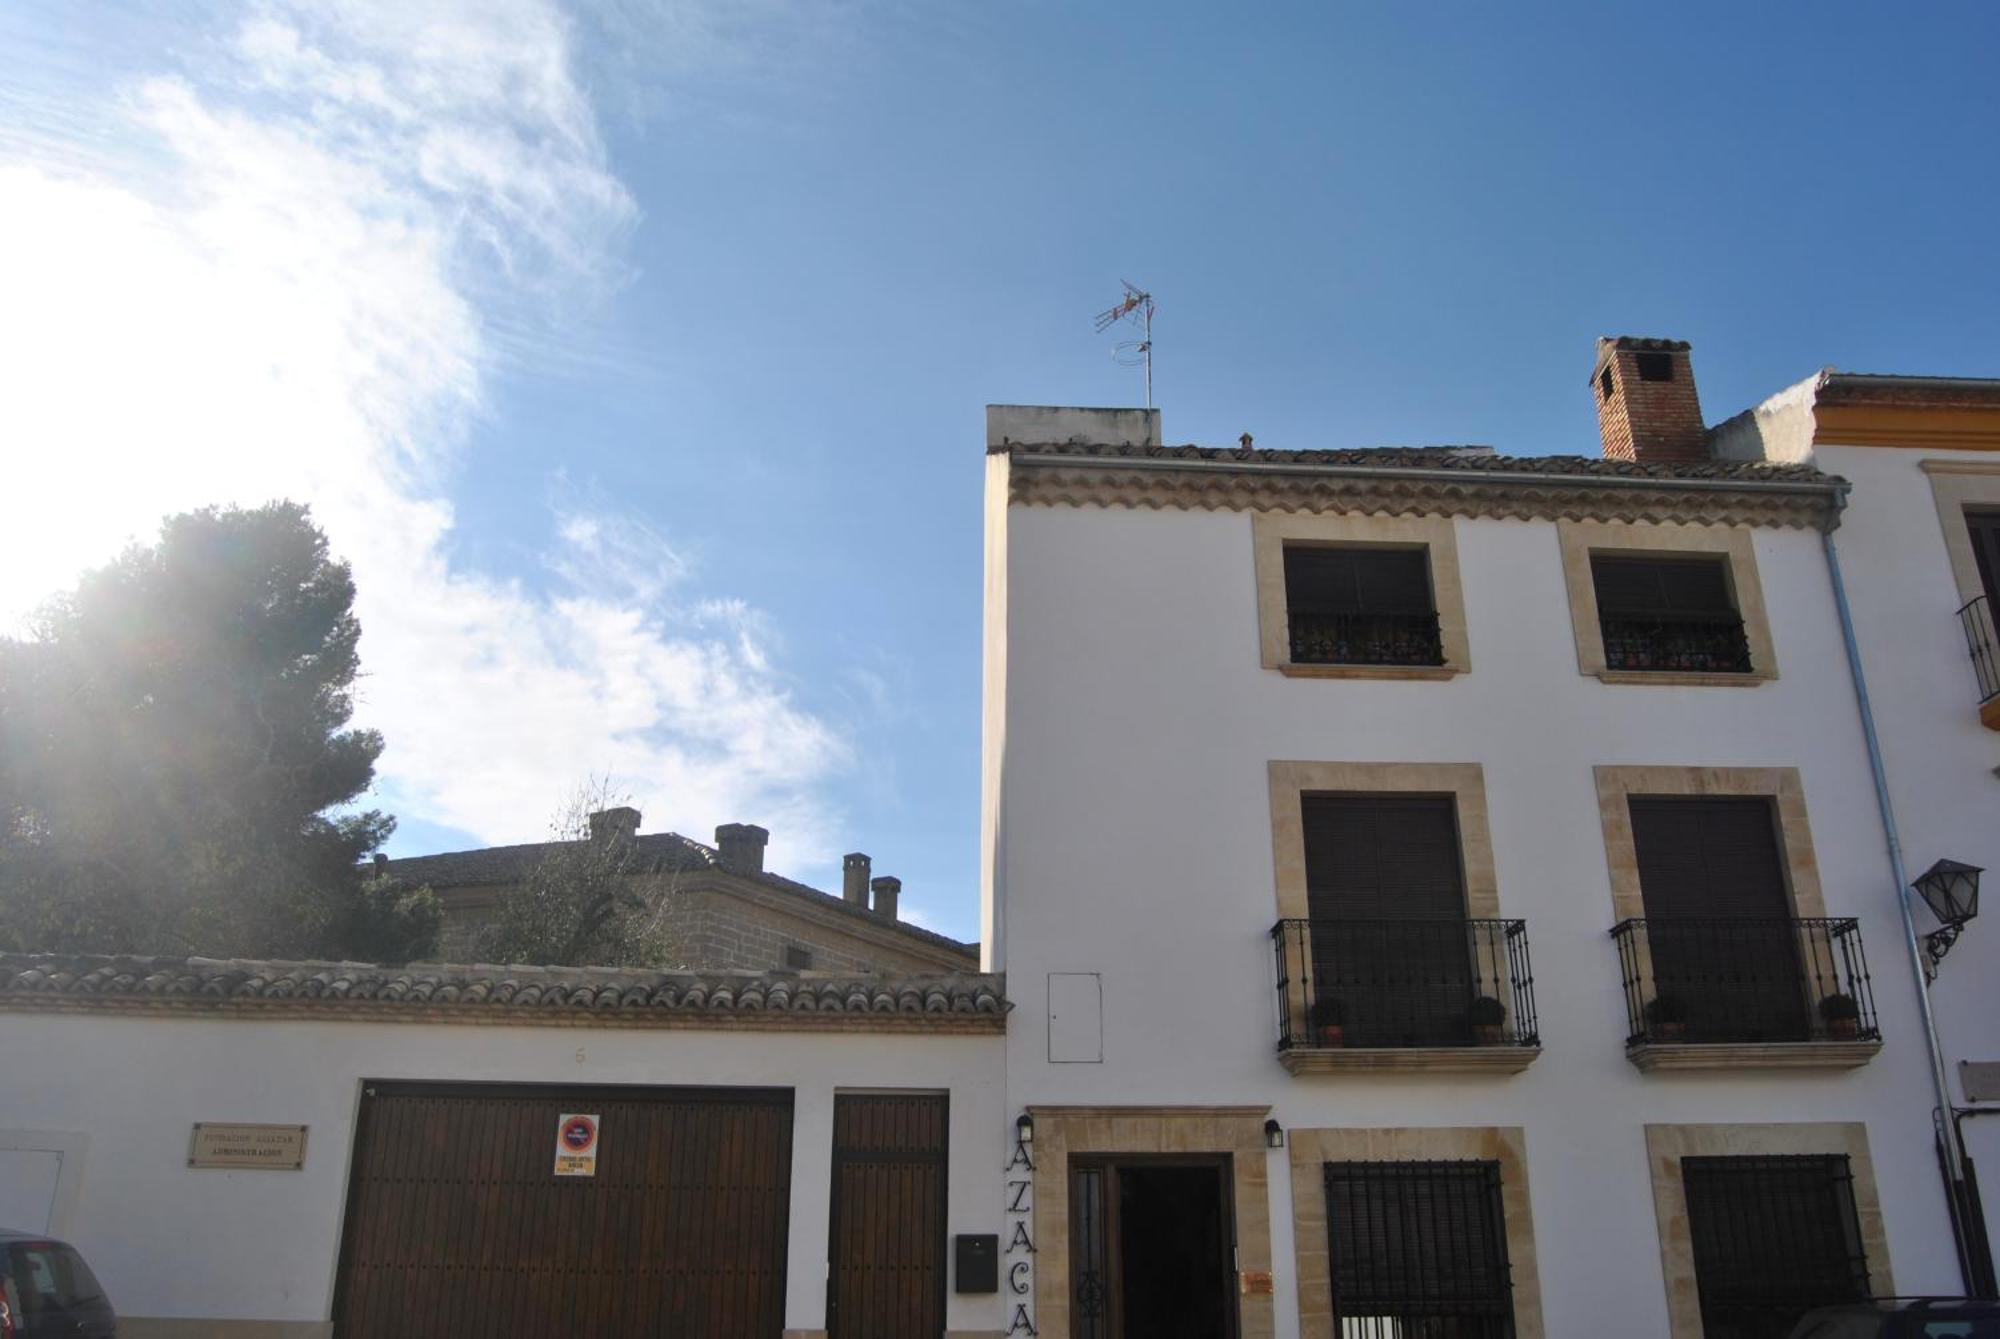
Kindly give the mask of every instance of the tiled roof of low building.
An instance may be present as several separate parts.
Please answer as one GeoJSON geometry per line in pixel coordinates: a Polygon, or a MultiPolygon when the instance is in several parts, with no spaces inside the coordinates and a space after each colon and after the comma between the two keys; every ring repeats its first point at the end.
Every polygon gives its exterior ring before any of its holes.
{"type": "MultiPolygon", "coordinates": [[[[878,915],[839,896],[768,871],[748,872],[726,866],[718,849],[672,832],[634,835],[629,840],[638,856],[632,873],[649,874],[718,870],[811,900],[817,906],[857,918],[880,929],[892,930],[950,951],[976,956],[978,947],[908,922],[878,915]]],[[[399,858],[386,862],[386,872],[409,886],[426,885],[434,889],[508,884],[522,880],[538,861],[571,842],[541,842],[399,858]]]]}
{"type": "MultiPolygon", "coordinates": [[[[388,872],[405,882],[438,888],[509,883],[522,878],[534,864],[551,852],[576,843],[561,841],[490,847],[393,859],[387,863],[388,872]]],[[[656,873],[719,867],[719,851],[673,832],[634,835],[629,840],[636,856],[634,873],[656,873]]]]}
{"type": "Polygon", "coordinates": [[[1706,480],[1815,484],[1836,484],[1844,482],[1809,465],[1727,460],[1653,463],[1570,455],[1508,456],[1484,448],[1457,446],[1413,446],[1340,449],[1285,449],[1195,446],[1095,445],[1080,443],[1008,443],[989,450],[1021,457],[1080,457],[1104,460],[1202,461],[1223,464],[1283,465],[1464,471],[1468,474],[1617,479],[1706,480]]]}
{"type": "Polygon", "coordinates": [[[110,1007],[144,1011],[209,1010],[250,1014],[341,1016],[527,1024],[804,1027],[853,1025],[916,1028],[973,1024],[960,1030],[998,1030],[1007,1008],[1002,975],[970,973],[868,976],[809,973],[669,973],[618,968],[422,963],[403,965],[135,956],[0,954],[0,1009],[110,1007]]]}

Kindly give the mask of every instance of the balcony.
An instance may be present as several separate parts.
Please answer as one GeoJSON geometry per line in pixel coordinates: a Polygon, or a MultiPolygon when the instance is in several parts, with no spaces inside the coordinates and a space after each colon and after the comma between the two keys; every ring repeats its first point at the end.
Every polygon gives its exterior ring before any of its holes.
{"type": "Polygon", "coordinates": [[[1628,1025],[1627,1056],[1641,1070],[1790,1067],[1853,1068],[1867,1062],[1882,1046],[1858,923],[1853,919],[1676,918],[1626,920],[1610,931],[1618,947],[1628,1025]]]}
{"type": "Polygon", "coordinates": [[[1438,615],[1434,611],[1402,613],[1333,613],[1293,609],[1288,617],[1291,662],[1296,665],[1416,667],[1440,667],[1445,663],[1438,615]]]}
{"type": "Polygon", "coordinates": [[[1973,664],[1979,693],[1979,712],[1982,723],[1989,729],[2000,730],[2000,636],[1996,636],[1995,621],[1991,602],[1982,594],[1961,607],[1958,614],[1973,664]]]}
{"type": "Polygon", "coordinates": [[[1606,612],[1600,617],[1607,670],[1621,672],[1693,674],[1749,674],[1753,668],[1742,618],[1734,612],[1653,614],[1625,614],[1606,612]]]}
{"type": "Polygon", "coordinates": [[[1278,1055],[1293,1074],[1378,1069],[1519,1072],[1540,1051],[1528,943],[1523,920],[1403,919],[1282,920],[1271,929],[1277,967],[1278,1055]]]}

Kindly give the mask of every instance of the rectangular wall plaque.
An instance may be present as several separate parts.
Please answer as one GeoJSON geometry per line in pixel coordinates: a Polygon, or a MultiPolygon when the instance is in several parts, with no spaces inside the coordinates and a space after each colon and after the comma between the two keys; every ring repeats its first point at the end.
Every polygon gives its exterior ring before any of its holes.
{"type": "Polygon", "coordinates": [[[220,1123],[196,1123],[193,1128],[188,1164],[191,1168],[234,1169],[301,1170],[305,1157],[308,1127],[303,1125],[220,1123]]]}

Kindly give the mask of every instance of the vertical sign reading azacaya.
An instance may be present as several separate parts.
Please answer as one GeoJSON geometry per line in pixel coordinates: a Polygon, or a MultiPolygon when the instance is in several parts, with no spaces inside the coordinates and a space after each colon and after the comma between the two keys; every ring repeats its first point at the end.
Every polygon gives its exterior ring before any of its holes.
{"type": "Polygon", "coordinates": [[[1006,1206],[1010,1227],[1009,1238],[1005,1253],[1007,1283],[1011,1313],[1007,1335],[1037,1336],[1038,1332],[1032,1320],[1033,1258],[1036,1250],[1031,1231],[1033,1210],[1032,1193],[1035,1167],[1029,1147],[1031,1124],[1018,1125],[1012,1158],[1005,1166],[1007,1198],[1006,1206]]]}

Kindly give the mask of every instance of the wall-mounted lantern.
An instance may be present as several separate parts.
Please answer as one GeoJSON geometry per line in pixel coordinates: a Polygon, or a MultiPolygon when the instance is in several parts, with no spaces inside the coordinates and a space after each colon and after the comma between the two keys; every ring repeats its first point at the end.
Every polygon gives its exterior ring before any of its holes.
{"type": "Polygon", "coordinates": [[[1034,1123],[1032,1115],[1025,1112],[1017,1118],[1016,1125],[1017,1143],[1025,1145],[1033,1143],[1034,1135],[1034,1123]]]}
{"type": "Polygon", "coordinates": [[[1277,1149],[1285,1146],[1285,1132],[1277,1119],[1273,1118],[1266,1121],[1263,1126],[1267,1147],[1277,1149]]]}
{"type": "Polygon", "coordinates": [[[1938,966],[1956,941],[1965,924],[1977,915],[1979,883],[1983,868],[1941,858],[1911,884],[1940,922],[1940,928],[1923,937],[1930,975],[1934,977],[1938,966]]]}

